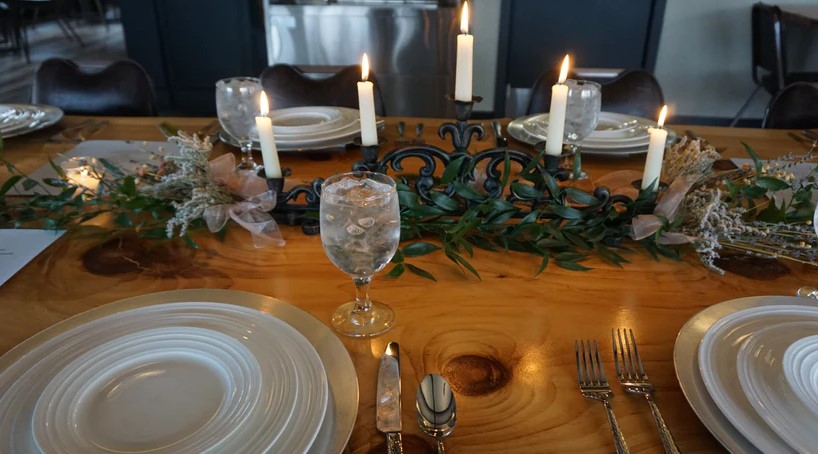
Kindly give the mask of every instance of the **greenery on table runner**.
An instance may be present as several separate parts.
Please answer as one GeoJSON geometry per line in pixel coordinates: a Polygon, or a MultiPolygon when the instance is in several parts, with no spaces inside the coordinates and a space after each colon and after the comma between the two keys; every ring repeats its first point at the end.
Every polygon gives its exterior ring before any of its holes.
{"type": "MultiPolygon", "coordinates": [[[[401,208],[402,246],[394,257],[389,276],[396,277],[407,271],[434,281],[434,276],[416,264],[415,259],[433,253],[442,253],[465,273],[480,275],[471,263],[477,249],[496,252],[517,251],[537,256],[537,275],[551,264],[569,270],[588,271],[585,261],[594,256],[620,268],[629,261],[627,256],[635,252],[631,245],[639,245],[653,257],[678,259],[679,243],[691,243],[707,268],[721,273],[715,262],[722,250],[732,250],[759,256],[785,258],[815,265],[818,255],[817,240],[813,224],[814,209],[812,196],[816,185],[815,171],[796,177],[794,167],[813,159],[813,151],[762,162],[749,146],[745,147],[754,165],[723,172],[713,171],[712,165],[719,155],[704,141],[686,138],[667,150],[661,180],[668,183],[693,175],[695,182],[685,193],[672,219],[658,217],[661,226],[642,240],[632,241],[634,224],[654,207],[648,191],[640,191],[635,199],[623,199],[614,205],[603,195],[561,185],[542,168],[542,155],[513,175],[508,156],[503,164],[500,185],[503,190],[488,191],[475,180],[481,170],[470,167],[472,161],[462,157],[451,161],[426,201],[402,178],[397,187],[401,208]]],[[[94,191],[72,182],[61,167],[51,164],[58,177],[34,180],[3,159],[0,141],[0,159],[12,176],[0,185],[0,227],[14,227],[37,224],[48,229],[70,229],[103,214],[110,215],[115,223],[110,232],[133,231],[146,238],[166,238],[177,234],[194,247],[198,247],[187,232],[205,225],[201,215],[206,207],[230,201],[230,193],[212,180],[207,162],[211,149],[208,143],[183,135],[174,139],[183,151],[160,164],[129,175],[101,158],[92,175],[101,181],[94,191]],[[24,199],[7,197],[16,184],[27,190],[37,189],[37,194],[24,199]]]]}

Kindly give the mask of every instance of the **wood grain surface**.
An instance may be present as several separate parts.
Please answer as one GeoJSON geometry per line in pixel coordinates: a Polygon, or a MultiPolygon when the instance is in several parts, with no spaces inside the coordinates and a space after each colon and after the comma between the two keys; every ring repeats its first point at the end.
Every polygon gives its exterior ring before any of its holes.
{"type": "MultiPolygon", "coordinates": [[[[705,269],[694,254],[686,254],[682,261],[654,261],[643,251],[627,257],[632,261],[619,269],[598,260],[586,262],[594,270],[578,273],[551,266],[537,278],[538,258],[516,253],[493,253],[480,250],[472,261],[484,280],[463,275],[440,253],[415,260],[437,277],[437,283],[407,274],[394,281],[377,275],[372,286],[372,297],[390,304],[397,312],[397,325],[391,332],[371,340],[343,339],[357,369],[361,395],[357,421],[348,446],[348,453],[384,453],[384,437],[375,428],[374,398],[378,359],[388,341],[399,341],[402,350],[403,418],[406,454],[433,452],[433,443],[415,424],[414,398],[418,383],[427,373],[441,373],[449,380],[457,397],[458,424],[446,443],[449,453],[613,453],[613,445],[602,405],[581,397],[576,381],[574,339],[597,339],[601,344],[606,373],[614,378],[610,334],[613,327],[633,327],[647,371],[656,386],[656,400],[683,453],[724,451],[701,423],[684,398],[675,375],[672,354],[677,332],[693,314],[711,305],[734,298],[758,295],[792,295],[799,286],[816,284],[818,269],[803,265],[754,260],[739,262],[723,277],[705,269]]],[[[297,227],[283,227],[287,247],[255,249],[247,232],[233,227],[222,243],[204,231],[193,236],[202,247],[198,252],[181,245],[125,238],[106,241],[95,229],[65,235],[0,288],[0,354],[41,330],[75,314],[119,299],[152,292],[186,288],[215,288],[243,290],[278,297],[327,322],[334,308],[355,296],[352,281],[327,260],[318,236],[304,236],[297,227]]],[[[805,149],[782,131],[677,126],[680,133],[690,128],[724,150],[724,156],[740,156],[744,140],[765,157],[805,149]]],[[[661,452],[661,444],[648,407],[641,397],[625,394],[615,382],[613,406],[632,452],[661,452]]],[[[73,145],[46,142],[59,128],[8,140],[4,157],[30,172],[73,145]]],[[[330,156],[281,154],[282,165],[294,169],[290,185],[348,170],[361,153],[352,149],[330,156]]],[[[155,118],[114,119],[90,139],[162,140],[155,118]]],[[[595,177],[617,169],[642,170],[644,156],[620,159],[583,157],[584,169],[595,177]]],[[[410,132],[419,120],[426,124],[426,142],[443,145],[436,135],[437,119],[404,119],[410,132]]],[[[198,130],[211,119],[164,118],[185,130],[198,130]]],[[[397,118],[389,118],[383,134],[391,147],[395,138],[397,118]]],[[[472,142],[472,150],[490,147],[492,133],[481,142],[472,142]]],[[[61,127],[81,122],[81,117],[63,119],[61,127]]],[[[220,143],[216,152],[236,152],[220,143]]],[[[516,149],[530,149],[512,140],[516,149]]],[[[0,172],[0,182],[9,176],[0,172]]]]}

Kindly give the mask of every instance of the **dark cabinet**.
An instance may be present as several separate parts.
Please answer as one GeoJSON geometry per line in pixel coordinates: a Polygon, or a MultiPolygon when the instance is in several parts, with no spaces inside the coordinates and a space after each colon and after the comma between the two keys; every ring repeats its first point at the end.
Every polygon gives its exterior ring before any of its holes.
{"type": "Polygon", "coordinates": [[[191,115],[215,115],[215,82],[222,78],[234,76],[258,76],[266,65],[264,10],[261,0],[119,0],[127,50],[130,57],[143,65],[152,78],[156,89],[162,114],[191,115]]]}

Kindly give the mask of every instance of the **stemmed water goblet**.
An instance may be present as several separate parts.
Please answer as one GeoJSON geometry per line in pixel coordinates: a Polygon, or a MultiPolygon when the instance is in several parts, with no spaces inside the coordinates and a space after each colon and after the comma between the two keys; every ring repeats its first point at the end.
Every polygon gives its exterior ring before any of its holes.
{"type": "Polygon", "coordinates": [[[332,176],[323,182],[320,207],[320,229],[323,248],[334,265],[353,278],[356,288],[355,300],[341,305],[332,316],[331,325],[338,333],[354,337],[366,337],[378,335],[390,329],[395,323],[394,311],[385,304],[369,300],[369,289],[372,276],[387,265],[396,252],[400,238],[400,214],[395,182],[388,175],[372,172],[354,172],[332,176]]]}
{"type": "MultiPolygon", "coordinates": [[[[568,80],[564,83],[569,87],[567,98],[566,112],[563,142],[570,145],[576,150],[581,150],[580,142],[589,136],[595,129],[599,121],[599,116],[601,109],[601,94],[600,85],[594,82],[581,80],[568,80]]],[[[578,175],[573,179],[583,179],[588,177],[583,171],[582,175],[578,175]]],[[[570,169],[574,164],[567,161],[566,166],[570,169]]]]}
{"type": "Polygon", "coordinates": [[[219,80],[216,84],[216,103],[218,118],[223,129],[239,143],[242,155],[241,161],[236,168],[240,170],[256,170],[259,166],[253,161],[252,151],[253,139],[258,136],[256,128],[255,117],[260,115],[259,97],[262,90],[261,82],[258,78],[244,77],[236,77],[219,80]]]}

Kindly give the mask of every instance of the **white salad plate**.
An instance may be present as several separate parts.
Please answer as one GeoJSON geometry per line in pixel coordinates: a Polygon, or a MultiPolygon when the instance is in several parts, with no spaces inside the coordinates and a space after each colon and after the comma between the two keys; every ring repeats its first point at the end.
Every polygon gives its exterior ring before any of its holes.
{"type": "MultiPolygon", "coordinates": [[[[579,143],[582,154],[623,155],[637,154],[646,152],[649,141],[649,135],[648,128],[657,126],[655,122],[641,117],[630,115],[608,112],[600,112],[598,124],[593,132],[579,143]]],[[[547,139],[547,133],[549,113],[543,113],[514,119],[509,125],[508,130],[509,134],[516,139],[529,144],[534,144],[547,139]]],[[[673,130],[666,128],[668,132],[668,142],[675,140],[676,134],[673,130]]]]}
{"type": "MultiPolygon", "coordinates": [[[[739,381],[751,405],[767,424],[784,440],[793,448],[801,452],[814,451],[818,445],[818,433],[815,429],[816,417],[796,394],[786,379],[782,365],[782,359],[788,347],[800,339],[818,334],[818,319],[810,321],[807,315],[804,321],[794,321],[777,324],[760,329],[752,333],[744,342],[739,351],[737,360],[739,381]]],[[[792,313],[796,316],[804,311],[799,310],[792,313]]]]}
{"type": "Polygon", "coordinates": [[[8,104],[0,105],[0,135],[4,138],[9,138],[25,134],[45,128],[54,125],[62,119],[63,113],[61,109],[55,107],[42,105],[8,104]]]}
{"type": "Polygon", "coordinates": [[[739,431],[759,449],[765,452],[795,452],[786,440],[777,434],[755,409],[741,385],[738,374],[738,365],[737,360],[740,348],[750,335],[764,328],[786,323],[800,321],[811,321],[818,322],[818,309],[799,305],[778,307],[766,306],[745,309],[726,316],[715,323],[707,332],[702,339],[698,354],[700,370],[706,387],[711,397],[722,412],[739,431]]]}
{"type": "MultiPolygon", "coordinates": [[[[700,344],[707,331],[717,322],[724,317],[747,308],[786,306],[795,305],[816,310],[816,302],[810,299],[785,296],[757,296],[736,299],[723,302],[710,306],[691,317],[680,330],[674,346],[674,364],[678,381],[685,397],[698,417],[719,442],[729,451],[735,453],[761,453],[760,448],[756,446],[735,427],[710,395],[703,380],[698,358],[700,344]]],[[[793,451],[787,445],[783,452],[793,451]]],[[[736,375],[735,387],[740,388],[736,375]]],[[[737,360],[735,354],[731,361],[737,360]]]]}
{"type": "Polygon", "coordinates": [[[814,417],[818,417],[818,336],[806,336],[791,344],[784,354],[782,366],[786,380],[799,398],[812,412],[814,417]]]}
{"type": "Polygon", "coordinates": [[[30,338],[0,358],[0,452],[105,452],[248,452],[341,453],[354,425],[358,396],[356,372],[343,345],[325,325],[301,310],[275,299],[250,293],[222,290],[182,290],[134,297],[88,311],[64,321],[30,338]]]}

